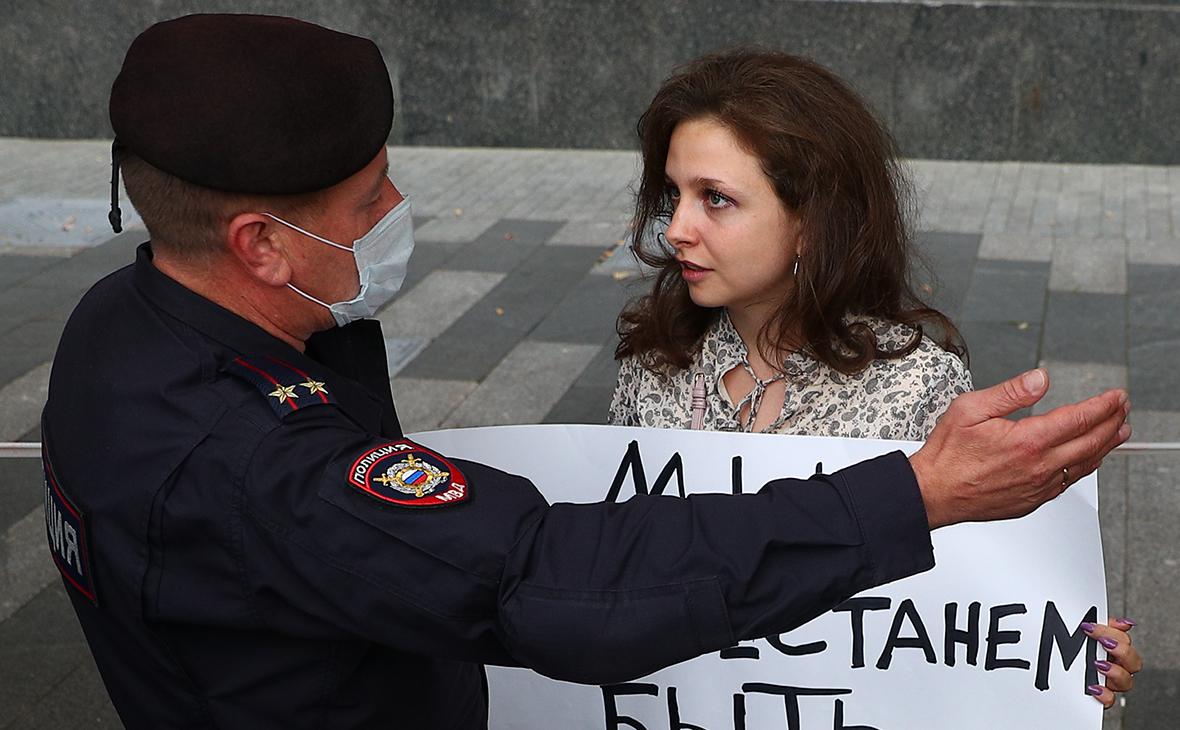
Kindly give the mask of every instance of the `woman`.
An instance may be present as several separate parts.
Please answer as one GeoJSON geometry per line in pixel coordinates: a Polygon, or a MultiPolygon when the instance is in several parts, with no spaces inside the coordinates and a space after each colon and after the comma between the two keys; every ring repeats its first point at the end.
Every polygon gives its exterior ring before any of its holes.
{"type": "MultiPolygon", "coordinates": [[[[694,60],[663,84],[638,124],[644,168],[637,195],[634,234],[636,256],[657,271],[653,290],[625,309],[618,320],[620,370],[609,419],[615,425],[921,440],[927,436],[955,396],[972,389],[960,336],[947,317],[922,302],[907,281],[913,255],[904,204],[909,191],[890,137],[855,93],[833,73],[810,61],[780,53],[740,51],[694,60]]],[[[1112,657],[1098,666],[1108,684],[1088,691],[1108,707],[1142,664],[1126,633],[1134,622],[1122,620],[1084,629],[1104,642],[1112,657]]]]}

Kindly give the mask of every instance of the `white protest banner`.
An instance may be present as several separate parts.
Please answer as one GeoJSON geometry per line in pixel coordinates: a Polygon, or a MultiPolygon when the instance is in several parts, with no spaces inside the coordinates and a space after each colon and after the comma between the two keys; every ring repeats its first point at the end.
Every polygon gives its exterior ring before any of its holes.
{"type": "MultiPolygon", "coordinates": [[[[1087,684],[1100,681],[1091,664],[1100,651],[1078,628],[1082,620],[1106,620],[1105,586],[1097,512],[1097,481],[1092,475],[1028,517],[1004,522],[960,525],[934,532],[935,570],[866,591],[798,629],[688,661],[634,681],[604,688],[554,681],[526,670],[488,667],[491,725],[495,730],[549,728],[600,730],[811,730],[909,730],[915,728],[1100,728],[1102,707],[1084,692],[1087,684]]],[[[917,443],[585,426],[508,426],[416,434],[414,439],[446,455],[479,461],[530,478],[551,502],[623,501],[639,492],[668,494],[754,492],[771,479],[832,471],[892,450],[915,451],[917,443]]]]}

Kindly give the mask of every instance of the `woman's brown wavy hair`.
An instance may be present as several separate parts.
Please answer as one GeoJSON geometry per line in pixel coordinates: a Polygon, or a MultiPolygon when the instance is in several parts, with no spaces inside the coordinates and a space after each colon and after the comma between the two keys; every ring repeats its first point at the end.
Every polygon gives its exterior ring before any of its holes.
{"type": "Polygon", "coordinates": [[[783,205],[799,219],[802,255],[794,287],[786,287],[783,303],[757,337],[759,351],[769,354],[804,348],[832,368],[848,375],[862,371],[876,358],[900,358],[914,351],[926,330],[945,349],[965,358],[966,350],[958,331],[946,316],[924,303],[915,293],[909,278],[913,252],[907,221],[911,188],[897,157],[894,141],[858,95],[832,72],[809,60],[779,52],[742,50],[702,57],[680,68],[662,85],[638,123],[643,165],[633,222],[633,251],[641,261],[657,270],[652,291],[628,305],[618,318],[617,359],[635,355],[649,369],[668,373],[688,367],[705,333],[720,311],[693,304],[672,251],[658,239],[672,212],[664,173],[670,139],[678,123],[707,118],[723,124],[760,163],[783,205]],[[911,326],[915,334],[903,348],[884,350],[867,324],[847,321],[846,315],[868,315],[911,326]]]}

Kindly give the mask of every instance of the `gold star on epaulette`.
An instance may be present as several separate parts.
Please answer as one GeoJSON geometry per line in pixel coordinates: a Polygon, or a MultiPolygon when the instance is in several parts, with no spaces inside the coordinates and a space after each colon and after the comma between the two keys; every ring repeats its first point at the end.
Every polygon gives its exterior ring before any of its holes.
{"type": "Polygon", "coordinates": [[[326,394],[327,392],[324,386],[324,382],[315,381],[309,378],[308,380],[300,384],[308,389],[308,394],[322,393],[326,394]]]}
{"type": "Polygon", "coordinates": [[[285,403],[288,398],[297,400],[298,396],[295,392],[296,385],[286,386],[276,384],[276,390],[268,394],[269,395],[277,398],[279,403],[285,403]]]}

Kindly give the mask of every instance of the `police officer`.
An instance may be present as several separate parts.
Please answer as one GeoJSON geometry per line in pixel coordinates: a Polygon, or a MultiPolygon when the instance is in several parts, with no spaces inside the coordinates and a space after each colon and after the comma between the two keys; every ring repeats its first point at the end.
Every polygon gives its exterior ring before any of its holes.
{"type": "Polygon", "coordinates": [[[1128,436],[1126,394],[1117,391],[1020,423],[1001,417],[1036,401],[1048,386],[1042,371],[960,399],[912,460],[895,453],[811,480],[781,480],[746,496],[636,497],[623,504],[548,505],[529,481],[480,464],[448,458],[403,438],[393,409],[379,325],[369,318],[399,287],[413,238],[408,203],[387,176],[386,141],[394,115],[390,81],[379,50],[367,40],[282,17],[203,15],[156,24],[133,41],[111,93],[110,112],[126,189],[151,234],[132,265],[98,282],[74,310],[55,359],[43,425],[47,517],[52,552],[114,704],[128,728],[332,727],[477,728],[487,725],[483,664],[521,665],[560,679],[593,683],[620,681],[746,639],[788,630],[866,588],[931,568],[930,529],[958,521],[1015,517],[1059,494],[1128,436]]]}

